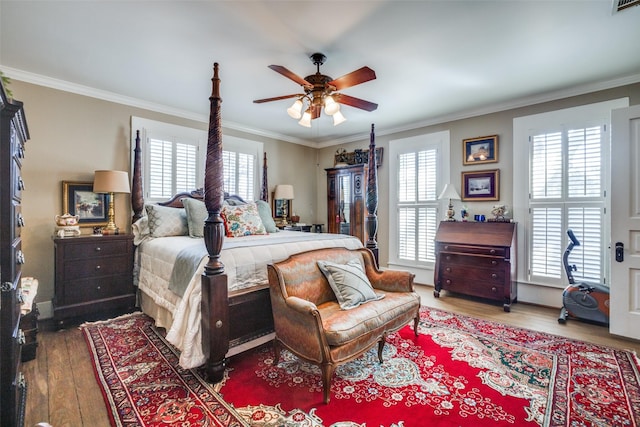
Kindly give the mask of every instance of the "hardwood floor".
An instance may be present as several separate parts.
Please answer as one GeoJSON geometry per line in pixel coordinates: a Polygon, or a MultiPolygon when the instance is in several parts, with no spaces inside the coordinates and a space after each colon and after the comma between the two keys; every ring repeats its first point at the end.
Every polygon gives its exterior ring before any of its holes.
{"type": "MultiPolygon", "coordinates": [[[[28,386],[28,393],[25,426],[31,427],[40,422],[47,422],[56,427],[76,427],[80,426],[103,427],[110,426],[101,391],[95,378],[88,350],[82,332],[76,327],[58,331],[45,330],[41,327],[38,337],[37,358],[22,365],[28,386]]],[[[612,336],[608,333],[607,327],[570,320],[564,326],[557,323],[558,309],[518,303],[512,305],[510,313],[505,313],[499,304],[478,302],[468,297],[447,295],[444,291],[439,299],[434,298],[432,287],[416,286],[422,297],[422,304],[461,314],[488,319],[505,324],[537,330],[617,348],[633,350],[640,354],[640,342],[612,336]]]]}

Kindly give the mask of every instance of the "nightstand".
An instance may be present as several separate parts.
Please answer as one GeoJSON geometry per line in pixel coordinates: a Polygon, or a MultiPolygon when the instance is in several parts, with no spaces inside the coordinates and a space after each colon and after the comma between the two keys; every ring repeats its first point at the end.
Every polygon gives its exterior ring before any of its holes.
{"type": "Polygon", "coordinates": [[[88,235],[75,237],[54,238],[55,252],[55,275],[54,318],[60,327],[70,320],[97,320],[103,316],[132,311],[135,305],[135,289],[133,285],[133,235],[121,235],[99,236],[88,235]]]}
{"type": "Polygon", "coordinates": [[[311,232],[311,225],[290,225],[284,227],[284,230],[291,231],[311,232]]]}

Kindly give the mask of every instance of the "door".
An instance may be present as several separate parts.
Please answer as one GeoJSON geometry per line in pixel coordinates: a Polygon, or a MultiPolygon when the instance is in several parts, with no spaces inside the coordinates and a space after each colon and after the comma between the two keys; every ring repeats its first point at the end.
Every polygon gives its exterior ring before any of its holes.
{"type": "Polygon", "coordinates": [[[627,108],[612,110],[611,190],[611,252],[610,317],[610,333],[640,340],[640,266],[640,104],[627,108]],[[623,244],[623,249],[617,249],[618,244],[623,244]]]}

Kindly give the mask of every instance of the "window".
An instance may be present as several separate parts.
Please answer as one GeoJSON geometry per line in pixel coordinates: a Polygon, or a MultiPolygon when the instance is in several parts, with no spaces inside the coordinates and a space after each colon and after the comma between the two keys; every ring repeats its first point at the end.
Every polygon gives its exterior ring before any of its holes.
{"type": "Polygon", "coordinates": [[[530,273],[532,277],[538,276],[553,279],[562,279],[562,256],[566,239],[566,229],[572,229],[582,244],[572,251],[570,262],[576,264],[577,270],[573,276],[578,280],[601,282],[604,278],[603,260],[605,249],[603,226],[605,214],[605,192],[602,186],[604,179],[602,165],[604,161],[603,146],[605,125],[564,129],[560,131],[534,133],[530,138],[530,192],[531,236],[532,248],[530,260],[530,273]]]}
{"type": "Polygon", "coordinates": [[[514,155],[513,170],[529,171],[519,174],[514,172],[514,215],[519,221],[519,239],[518,263],[525,268],[518,268],[519,281],[563,287],[568,284],[561,259],[568,244],[567,229],[572,229],[581,244],[574,248],[569,259],[569,264],[575,264],[577,269],[573,274],[575,280],[607,283],[609,254],[608,247],[610,225],[608,221],[609,155],[609,125],[611,109],[623,106],[621,99],[514,119],[514,155]]]}
{"type": "MultiPolygon", "coordinates": [[[[390,251],[389,256],[390,264],[432,269],[435,262],[434,241],[437,228],[439,207],[438,193],[448,181],[449,169],[449,132],[439,132],[390,142],[390,192],[389,196],[390,210],[390,251]]],[[[431,279],[424,283],[430,283],[431,279]]]]}
{"type": "MultiPolygon", "coordinates": [[[[135,147],[135,130],[141,130],[142,162],[145,200],[149,202],[167,200],[178,192],[189,191],[203,187],[206,156],[207,132],[200,130],[143,119],[132,116],[132,146],[135,147]]],[[[263,144],[230,136],[223,136],[224,191],[238,195],[246,200],[256,200],[259,186],[257,179],[260,169],[257,159],[261,157],[263,144]]]]}

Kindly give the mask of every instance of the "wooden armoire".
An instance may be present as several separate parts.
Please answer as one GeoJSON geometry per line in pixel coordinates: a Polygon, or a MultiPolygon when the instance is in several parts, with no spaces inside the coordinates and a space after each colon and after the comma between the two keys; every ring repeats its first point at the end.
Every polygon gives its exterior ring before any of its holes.
{"type": "Polygon", "coordinates": [[[349,166],[325,169],[327,174],[327,190],[328,232],[332,233],[352,235],[360,239],[365,244],[367,237],[365,231],[366,208],[365,204],[367,175],[367,166],[363,163],[349,166]]]}
{"type": "Polygon", "coordinates": [[[24,335],[19,328],[22,298],[20,286],[21,282],[21,268],[25,260],[21,243],[21,230],[24,225],[21,209],[21,201],[24,185],[21,175],[21,168],[24,157],[24,146],[29,136],[22,103],[18,101],[8,99],[4,87],[0,84],[0,290],[0,426],[5,427],[23,426],[24,422],[24,414],[26,403],[26,384],[20,368],[21,358],[21,347],[25,340],[24,335]]]}

